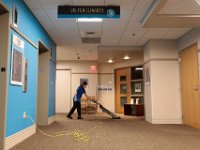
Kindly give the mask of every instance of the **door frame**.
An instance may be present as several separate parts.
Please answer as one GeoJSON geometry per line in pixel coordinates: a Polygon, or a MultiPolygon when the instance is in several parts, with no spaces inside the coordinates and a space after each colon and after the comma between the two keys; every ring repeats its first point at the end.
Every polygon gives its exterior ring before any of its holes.
{"type": "MultiPolygon", "coordinates": [[[[40,53],[40,47],[43,46],[41,47],[47,51],[43,51],[42,53],[49,53],[49,59],[47,60],[50,60],[50,54],[51,56],[50,52],[51,52],[49,48],[41,41],[43,40],[38,40],[38,49],[37,47],[38,53],[38,59],[37,57],[38,61],[37,72],[38,70],[37,75],[37,88],[36,93],[37,91],[36,107],[36,125],[48,125],[48,112],[44,112],[47,113],[47,118],[45,118],[44,122],[37,121],[39,120],[38,117],[39,119],[38,114],[39,112],[38,111],[39,107],[38,109],[39,101],[38,95],[39,95],[38,89],[39,85],[39,67],[40,53]]],[[[49,95],[48,96],[49,98],[49,95]]]]}
{"type": "Polygon", "coordinates": [[[4,27],[7,29],[3,31],[7,32],[6,33],[5,37],[4,35],[5,40],[4,42],[0,41],[1,45],[2,43],[2,48],[5,58],[4,56],[3,64],[0,64],[4,66],[0,66],[0,69],[2,68],[1,67],[5,67],[5,72],[1,72],[1,70],[0,71],[0,73],[5,73],[4,77],[3,78],[4,83],[2,84],[0,84],[0,89],[2,89],[4,90],[0,96],[1,105],[0,106],[0,110],[2,110],[0,114],[0,128],[4,130],[0,131],[0,149],[4,149],[5,147],[6,123],[6,113],[7,105],[8,87],[9,72],[10,56],[10,52],[9,48],[10,40],[10,21],[9,23],[10,17],[10,12],[8,8],[0,1],[0,8],[2,11],[0,15],[7,15],[6,18],[7,21],[5,22],[4,27]]]}
{"type": "MultiPolygon", "coordinates": [[[[199,83],[198,83],[200,87],[200,67],[199,68],[200,56],[199,58],[200,54],[200,49],[198,49],[198,44],[199,43],[195,42],[193,43],[192,43],[189,45],[183,48],[179,51],[179,57],[180,59],[181,52],[182,52],[187,49],[195,45],[196,45],[197,49],[197,54],[196,58],[197,56],[197,60],[198,72],[197,70],[198,76],[198,81],[199,83]]],[[[182,116],[182,120],[183,124],[185,124],[184,119],[183,103],[182,91],[181,89],[181,95],[180,93],[181,99],[181,104],[182,116]]],[[[180,85],[180,86],[182,90],[182,86],[181,81],[182,83],[181,78],[181,67],[179,62],[179,71],[180,85]]]]}

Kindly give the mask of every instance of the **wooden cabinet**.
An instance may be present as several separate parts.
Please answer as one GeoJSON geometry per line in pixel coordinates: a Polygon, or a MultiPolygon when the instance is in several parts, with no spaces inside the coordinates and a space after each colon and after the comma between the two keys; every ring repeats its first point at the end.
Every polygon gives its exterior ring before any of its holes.
{"type": "Polygon", "coordinates": [[[144,105],[142,104],[137,104],[139,105],[133,104],[124,104],[124,115],[128,115],[139,116],[144,116],[144,105]]]}
{"type": "MultiPolygon", "coordinates": [[[[94,103],[89,101],[85,98],[82,98],[81,103],[81,113],[86,114],[92,114],[97,113],[97,104],[94,103]]],[[[94,100],[96,99],[94,98],[93,98],[94,100]]]]}

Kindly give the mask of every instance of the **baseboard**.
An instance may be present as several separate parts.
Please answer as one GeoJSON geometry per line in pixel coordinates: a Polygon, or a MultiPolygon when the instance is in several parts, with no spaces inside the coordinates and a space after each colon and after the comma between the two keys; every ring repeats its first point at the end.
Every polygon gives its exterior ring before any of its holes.
{"type": "Polygon", "coordinates": [[[53,117],[49,117],[48,120],[48,125],[50,125],[55,122],[56,118],[55,120],[55,116],[51,116],[53,117]]]}
{"type": "Polygon", "coordinates": [[[9,150],[10,149],[16,145],[20,143],[31,136],[36,133],[36,126],[34,125],[31,126],[17,133],[10,136],[5,139],[5,150],[9,150]]]}
{"type": "Polygon", "coordinates": [[[183,124],[183,123],[182,119],[152,119],[152,124],[183,124]]]}

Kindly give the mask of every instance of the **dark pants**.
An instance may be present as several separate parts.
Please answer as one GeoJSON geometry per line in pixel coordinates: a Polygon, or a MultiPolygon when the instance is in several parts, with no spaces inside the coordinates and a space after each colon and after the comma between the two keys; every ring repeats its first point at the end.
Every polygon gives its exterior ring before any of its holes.
{"type": "Polygon", "coordinates": [[[73,106],[68,114],[68,116],[71,116],[74,112],[77,107],[78,116],[81,117],[81,103],[77,101],[75,101],[77,102],[73,101],[73,106]]]}

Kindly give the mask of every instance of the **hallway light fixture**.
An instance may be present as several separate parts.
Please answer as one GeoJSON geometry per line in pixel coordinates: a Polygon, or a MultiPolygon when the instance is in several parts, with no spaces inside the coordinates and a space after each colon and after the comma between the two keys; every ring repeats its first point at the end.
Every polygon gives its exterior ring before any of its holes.
{"type": "Polygon", "coordinates": [[[130,58],[127,54],[123,59],[127,60],[130,59],[130,58]]]}
{"type": "Polygon", "coordinates": [[[111,59],[110,59],[106,62],[111,63],[115,62],[111,59]]]}
{"type": "Polygon", "coordinates": [[[200,4],[200,0],[195,0],[198,4],[199,6],[200,4]]]}
{"type": "Polygon", "coordinates": [[[100,18],[79,18],[78,17],[77,22],[102,22],[102,19],[100,18]]]}

